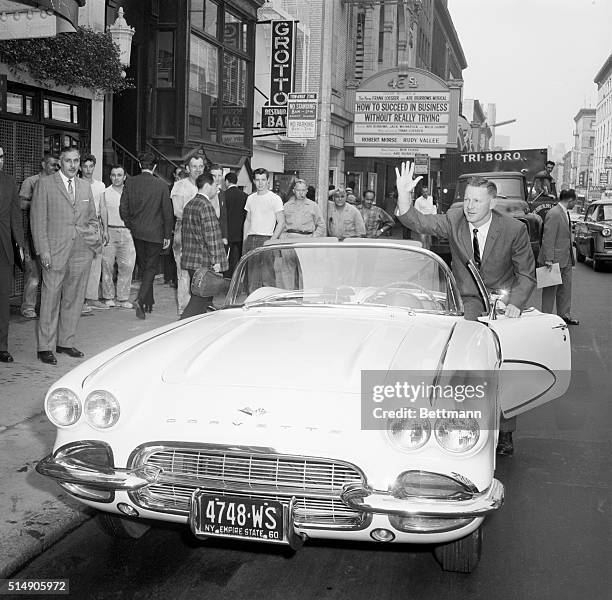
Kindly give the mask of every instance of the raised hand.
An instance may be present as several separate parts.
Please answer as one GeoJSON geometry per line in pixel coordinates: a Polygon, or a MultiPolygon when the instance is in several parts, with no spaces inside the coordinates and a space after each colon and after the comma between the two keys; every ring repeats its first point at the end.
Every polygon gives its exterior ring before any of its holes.
{"type": "Polygon", "coordinates": [[[401,163],[400,168],[395,167],[396,175],[396,185],[398,192],[398,200],[396,214],[398,216],[405,213],[411,208],[414,191],[414,189],[422,178],[422,176],[414,177],[414,164],[407,161],[401,163]]]}
{"type": "Polygon", "coordinates": [[[396,184],[399,196],[400,193],[408,194],[412,193],[414,189],[423,177],[421,176],[414,178],[414,162],[406,161],[407,162],[402,162],[400,168],[395,167],[396,177],[396,184]]]}

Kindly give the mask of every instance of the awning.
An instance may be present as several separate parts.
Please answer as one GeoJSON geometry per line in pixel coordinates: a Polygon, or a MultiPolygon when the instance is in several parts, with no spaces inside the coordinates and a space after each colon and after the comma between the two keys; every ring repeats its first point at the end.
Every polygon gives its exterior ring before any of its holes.
{"type": "Polygon", "coordinates": [[[0,40],[48,37],[65,32],[74,32],[78,24],[78,13],[79,7],[85,6],[86,0],[63,0],[59,2],[55,0],[0,0],[0,40]]]}
{"type": "Polygon", "coordinates": [[[253,170],[259,168],[264,168],[271,172],[282,173],[284,172],[284,163],[285,153],[256,144],[253,144],[253,155],[251,159],[251,166],[253,170]]]}

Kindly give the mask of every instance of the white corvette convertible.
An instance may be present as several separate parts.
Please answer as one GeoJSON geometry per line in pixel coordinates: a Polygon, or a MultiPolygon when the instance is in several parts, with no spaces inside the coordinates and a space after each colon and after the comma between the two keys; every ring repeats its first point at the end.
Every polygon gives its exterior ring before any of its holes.
{"type": "Polygon", "coordinates": [[[517,320],[500,317],[474,269],[488,314],[477,322],[465,321],[456,282],[446,264],[429,251],[398,241],[359,240],[342,242],[325,238],[266,246],[245,256],[236,270],[223,309],[163,327],[109,349],[76,367],[52,386],[45,397],[45,412],[58,430],[53,452],[38,464],[38,472],[56,479],[73,497],[98,510],[105,528],[118,535],[138,537],[155,519],[187,524],[198,538],[225,537],[298,546],[312,537],[383,543],[431,544],[444,570],[470,572],[480,557],[483,518],[503,505],[504,486],[494,477],[499,415],[514,416],[565,393],[571,364],[568,328],[559,317],[529,309],[517,320]]]}

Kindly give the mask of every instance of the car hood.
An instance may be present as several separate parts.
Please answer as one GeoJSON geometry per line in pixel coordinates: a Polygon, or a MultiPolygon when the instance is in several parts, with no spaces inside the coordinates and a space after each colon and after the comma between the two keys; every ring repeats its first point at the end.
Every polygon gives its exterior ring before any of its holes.
{"type": "Polygon", "coordinates": [[[286,308],[251,309],[221,320],[222,314],[218,313],[221,322],[211,333],[209,319],[203,319],[176,333],[172,342],[172,359],[163,371],[162,378],[167,383],[276,389],[313,389],[359,393],[362,370],[387,370],[403,368],[436,370],[458,318],[429,315],[415,315],[405,310],[357,307],[344,309],[303,307],[297,310],[286,308]]]}

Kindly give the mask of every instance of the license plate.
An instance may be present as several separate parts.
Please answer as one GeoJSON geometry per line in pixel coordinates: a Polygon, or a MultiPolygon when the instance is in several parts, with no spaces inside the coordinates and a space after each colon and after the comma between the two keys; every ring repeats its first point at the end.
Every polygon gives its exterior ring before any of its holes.
{"type": "Polygon", "coordinates": [[[285,536],[285,528],[286,510],[283,504],[277,501],[246,498],[242,497],[217,495],[206,493],[196,492],[193,497],[191,521],[195,535],[257,540],[266,542],[287,543],[285,536]]]}

